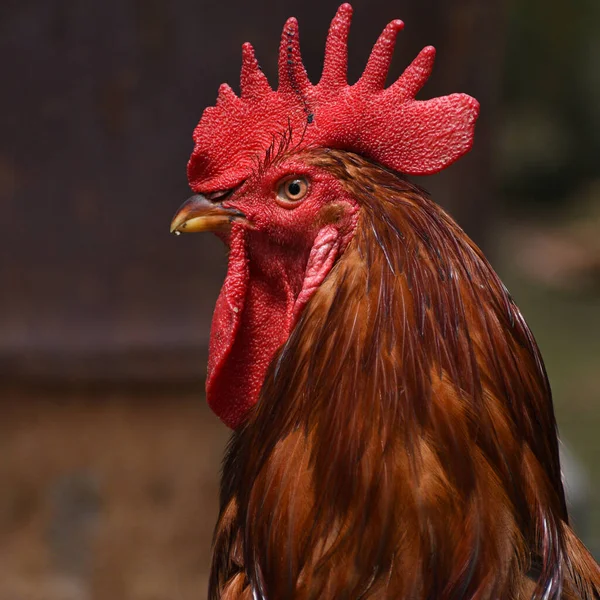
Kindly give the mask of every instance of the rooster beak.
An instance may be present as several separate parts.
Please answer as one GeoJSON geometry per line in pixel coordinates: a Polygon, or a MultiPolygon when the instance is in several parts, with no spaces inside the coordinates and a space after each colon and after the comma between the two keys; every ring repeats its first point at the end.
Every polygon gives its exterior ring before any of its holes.
{"type": "Polygon", "coordinates": [[[186,200],[178,210],[172,220],[170,230],[177,235],[182,232],[221,231],[228,230],[235,221],[246,221],[245,215],[237,209],[230,207],[226,207],[218,202],[209,200],[201,194],[197,194],[186,200]]]}

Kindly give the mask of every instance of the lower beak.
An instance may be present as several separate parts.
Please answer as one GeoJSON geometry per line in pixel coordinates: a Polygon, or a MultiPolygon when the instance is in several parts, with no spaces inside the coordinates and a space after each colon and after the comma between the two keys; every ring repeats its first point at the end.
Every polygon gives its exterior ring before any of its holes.
{"type": "Polygon", "coordinates": [[[234,222],[239,221],[246,222],[245,215],[238,210],[209,200],[201,194],[197,194],[186,200],[178,210],[172,220],[170,229],[171,233],[178,234],[182,232],[221,231],[228,230],[234,222]]]}

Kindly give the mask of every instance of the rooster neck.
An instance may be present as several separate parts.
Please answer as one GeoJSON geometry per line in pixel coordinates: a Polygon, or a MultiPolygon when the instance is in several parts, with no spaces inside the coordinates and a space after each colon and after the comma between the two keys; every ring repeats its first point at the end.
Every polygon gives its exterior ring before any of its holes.
{"type": "MultiPolygon", "coordinates": [[[[217,528],[215,554],[234,553],[256,589],[266,588],[272,598],[302,597],[302,585],[321,591],[309,597],[376,597],[383,585],[394,598],[470,598],[515,597],[533,557],[540,557],[542,568],[537,578],[549,598],[559,598],[563,577],[564,527],[567,519],[559,468],[557,440],[549,387],[534,338],[495,273],[466,235],[418,189],[392,174],[346,153],[328,152],[320,158],[322,165],[336,173],[361,204],[361,216],[354,240],[311,300],[291,336],[270,366],[258,406],[245,426],[234,435],[224,470],[221,510],[232,516],[217,528]],[[326,577],[333,563],[344,571],[337,584],[326,577]]],[[[226,570],[222,565],[213,571],[212,590],[226,570]]]]}

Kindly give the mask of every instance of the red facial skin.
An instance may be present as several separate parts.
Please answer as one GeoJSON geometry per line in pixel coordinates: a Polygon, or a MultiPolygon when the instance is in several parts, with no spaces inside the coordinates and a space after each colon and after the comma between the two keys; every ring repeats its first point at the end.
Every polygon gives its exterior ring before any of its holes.
{"type": "Polygon", "coordinates": [[[267,369],[277,350],[288,338],[305,305],[349,243],[356,227],[359,208],[355,200],[344,191],[339,181],[327,172],[307,163],[300,154],[250,176],[222,205],[244,212],[250,225],[235,223],[230,233],[219,235],[230,247],[228,272],[216,305],[211,331],[207,386],[207,400],[212,409],[227,426],[236,429],[243,423],[249,411],[257,402],[267,369]],[[277,197],[281,183],[295,177],[304,177],[308,182],[308,191],[302,200],[282,206],[277,197]],[[323,222],[324,208],[336,204],[335,223],[323,222]]]}

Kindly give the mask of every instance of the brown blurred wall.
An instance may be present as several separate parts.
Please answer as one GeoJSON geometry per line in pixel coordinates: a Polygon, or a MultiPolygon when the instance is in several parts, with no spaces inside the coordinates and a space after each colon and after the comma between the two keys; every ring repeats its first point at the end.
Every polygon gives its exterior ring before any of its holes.
{"type": "MultiPolygon", "coordinates": [[[[201,363],[213,305],[224,271],[224,251],[209,235],[177,238],[167,235],[171,215],[188,194],[185,167],[191,148],[191,133],[204,107],[215,102],[217,87],[224,80],[236,87],[239,77],[241,43],[251,39],[270,81],[275,82],[278,40],[284,19],[293,14],[300,19],[302,48],[309,74],[316,80],[320,71],[325,34],[339,0],[269,3],[145,0],[7,1],[0,6],[0,61],[4,84],[0,100],[0,181],[2,232],[0,236],[0,374],[33,377],[128,377],[126,356],[137,355],[131,376],[178,377],[204,371],[201,363]],[[162,359],[177,352],[178,361],[162,359]]],[[[471,234],[483,244],[495,201],[489,169],[503,47],[503,2],[469,0],[402,2],[357,0],[350,42],[350,79],[358,77],[376,37],[389,19],[400,17],[405,20],[392,71],[395,78],[426,43],[438,48],[437,66],[421,97],[464,91],[480,99],[483,106],[473,152],[446,172],[422,181],[439,202],[449,207],[471,234]]]]}

